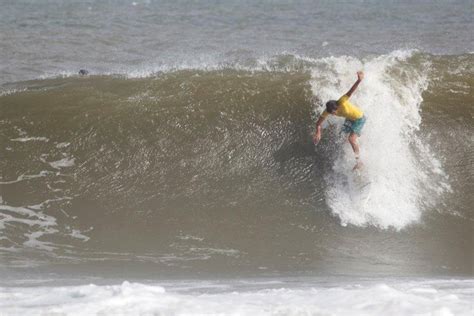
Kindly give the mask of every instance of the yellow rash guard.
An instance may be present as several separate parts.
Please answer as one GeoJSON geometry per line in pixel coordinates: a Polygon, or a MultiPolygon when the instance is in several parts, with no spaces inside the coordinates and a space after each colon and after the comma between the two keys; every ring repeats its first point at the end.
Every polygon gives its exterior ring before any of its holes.
{"type": "MultiPolygon", "coordinates": [[[[338,105],[338,109],[336,110],[335,115],[343,117],[349,120],[354,121],[363,117],[363,113],[360,109],[348,101],[349,97],[346,95],[344,95],[337,101],[338,105]]],[[[326,118],[329,114],[326,110],[322,113],[321,117],[326,118]]]]}

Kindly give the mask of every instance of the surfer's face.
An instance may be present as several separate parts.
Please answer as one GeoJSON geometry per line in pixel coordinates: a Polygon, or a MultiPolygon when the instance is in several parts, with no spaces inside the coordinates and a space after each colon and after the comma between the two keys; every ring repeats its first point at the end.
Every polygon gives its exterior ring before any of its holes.
{"type": "Polygon", "coordinates": [[[332,109],[328,112],[331,114],[335,114],[337,111],[338,107],[332,109]]]}

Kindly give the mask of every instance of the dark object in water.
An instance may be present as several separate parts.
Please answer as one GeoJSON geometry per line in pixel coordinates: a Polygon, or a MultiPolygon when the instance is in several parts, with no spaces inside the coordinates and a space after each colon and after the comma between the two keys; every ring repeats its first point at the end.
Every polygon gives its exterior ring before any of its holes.
{"type": "Polygon", "coordinates": [[[88,71],[84,69],[80,69],[79,71],[79,75],[84,76],[82,75],[87,75],[90,73],[88,71]]]}

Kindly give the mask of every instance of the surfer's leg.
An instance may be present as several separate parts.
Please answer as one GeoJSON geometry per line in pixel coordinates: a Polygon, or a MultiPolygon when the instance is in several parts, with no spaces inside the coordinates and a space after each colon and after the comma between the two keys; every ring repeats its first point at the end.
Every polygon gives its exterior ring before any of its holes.
{"type": "Polygon", "coordinates": [[[355,154],[356,162],[355,167],[354,165],[353,170],[358,169],[359,169],[364,166],[363,165],[359,158],[359,146],[357,142],[358,135],[355,133],[351,133],[348,138],[349,142],[351,145],[355,154]]]}
{"type": "Polygon", "coordinates": [[[355,133],[353,132],[349,134],[348,140],[351,145],[356,157],[359,157],[359,146],[357,142],[357,137],[359,136],[355,133]]]}

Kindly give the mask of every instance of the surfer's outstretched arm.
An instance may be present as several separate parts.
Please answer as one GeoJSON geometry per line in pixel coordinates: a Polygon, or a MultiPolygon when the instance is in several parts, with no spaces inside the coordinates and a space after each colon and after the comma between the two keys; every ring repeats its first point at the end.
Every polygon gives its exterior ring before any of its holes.
{"type": "Polygon", "coordinates": [[[320,141],[321,137],[321,134],[322,124],[326,117],[320,116],[316,124],[316,130],[314,135],[313,136],[313,140],[314,144],[316,144],[320,141]]]}
{"type": "Polygon", "coordinates": [[[357,80],[346,94],[349,98],[357,88],[360,83],[363,79],[364,77],[364,73],[362,71],[358,71],[357,74],[358,78],[357,80]]]}

